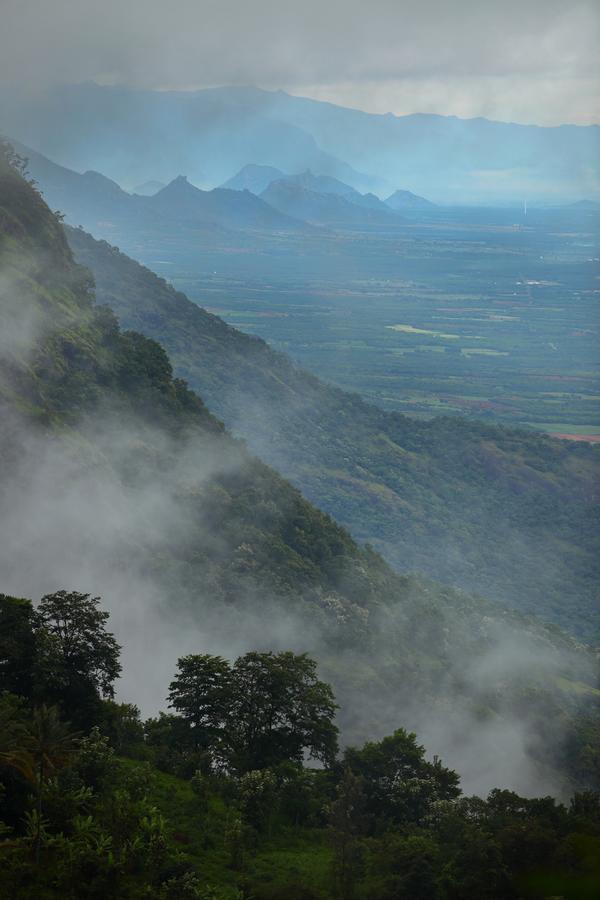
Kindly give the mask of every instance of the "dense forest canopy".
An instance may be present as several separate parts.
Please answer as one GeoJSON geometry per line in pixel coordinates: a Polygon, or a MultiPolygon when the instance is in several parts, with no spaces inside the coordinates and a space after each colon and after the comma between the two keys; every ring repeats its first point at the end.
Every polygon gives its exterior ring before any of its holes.
{"type": "Polygon", "coordinates": [[[334,699],[330,686],[318,679],[315,662],[305,655],[250,652],[231,664],[217,656],[192,654],[181,658],[168,696],[176,712],[143,721],[136,706],[109,698],[120,664],[118,647],[98,598],[65,590],[44,597],[36,609],[30,601],[0,594],[0,782],[0,896],[8,898],[159,898],[163,900],[274,900],[281,897],[386,900],[403,897],[431,900],[534,900],[553,894],[574,900],[595,897],[600,849],[600,796],[590,791],[575,793],[567,807],[550,797],[527,799],[507,790],[492,790],[487,799],[462,796],[458,776],[436,756],[430,762],[414,734],[400,728],[381,740],[337,752],[334,699]],[[324,767],[315,769],[301,759],[301,747],[318,748],[324,767]],[[95,647],[94,662],[83,669],[77,647],[95,647]],[[47,678],[49,655],[56,678],[47,678]]]}

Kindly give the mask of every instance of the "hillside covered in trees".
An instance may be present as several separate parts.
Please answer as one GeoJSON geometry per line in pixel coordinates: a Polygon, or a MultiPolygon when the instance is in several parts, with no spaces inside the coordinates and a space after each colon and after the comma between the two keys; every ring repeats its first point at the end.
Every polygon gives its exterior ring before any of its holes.
{"type": "Polygon", "coordinates": [[[74,263],[61,223],[19,171],[22,163],[4,146],[0,169],[0,264],[2,271],[0,390],[2,407],[0,513],[5,526],[0,556],[5,593],[37,597],[65,586],[102,589],[126,662],[121,688],[133,701],[155,710],[176,658],[204,648],[228,658],[253,650],[310,652],[336,691],[342,742],[358,742],[393,731],[399,724],[418,731],[456,766],[470,787],[483,790],[502,781],[532,793],[551,787],[561,792],[594,784],[598,771],[595,656],[558,630],[501,607],[418,578],[396,575],[373,549],[356,545],[348,533],[231,437],[183,381],[175,377],[162,346],[137,332],[121,331],[112,311],[95,303],[90,273],[74,263]]]}
{"type": "Polygon", "coordinates": [[[164,344],[177,374],[186,379],[230,429],[247,440],[250,449],[292,481],[306,497],[347,527],[356,539],[372,543],[398,570],[419,572],[552,621],[591,643],[597,639],[599,620],[598,588],[600,556],[597,497],[599,448],[555,440],[538,434],[453,418],[423,421],[384,411],[317,379],[257,338],[235,330],[104,241],[97,241],[79,229],[66,229],[76,259],[93,271],[99,301],[112,307],[124,327],[132,328],[164,344]]]}
{"type": "Polygon", "coordinates": [[[429,761],[416,735],[399,728],[383,739],[338,751],[334,692],[320,677],[313,659],[304,654],[249,651],[232,663],[209,653],[181,656],[163,693],[170,710],[143,721],[135,704],[114,701],[114,682],[121,669],[120,651],[98,597],[63,590],[43,597],[35,609],[30,601],[0,594],[0,897],[32,900],[56,898],[190,900],[278,900],[282,898],[358,900],[541,900],[551,895],[571,900],[593,900],[600,875],[600,797],[592,791],[576,793],[566,806],[549,797],[528,799],[508,790],[493,789],[485,799],[462,795],[458,775],[435,756],[429,761]]]}

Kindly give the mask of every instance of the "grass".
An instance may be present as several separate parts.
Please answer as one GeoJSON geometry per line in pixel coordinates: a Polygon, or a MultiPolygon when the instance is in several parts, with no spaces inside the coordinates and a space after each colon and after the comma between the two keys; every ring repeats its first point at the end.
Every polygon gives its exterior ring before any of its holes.
{"type": "Polygon", "coordinates": [[[461,348],[461,355],[469,357],[473,355],[494,356],[507,356],[509,355],[508,351],[500,351],[492,349],[486,348],[475,348],[471,349],[467,348],[461,348]]]}
{"type": "Polygon", "coordinates": [[[387,329],[395,331],[409,334],[428,335],[439,338],[455,340],[459,340],[459,335],[453,334],[448,334],[425,329],[416,328],[410,325],[398,324],[394,325],[390,325],[386,326],[387,329]]]}
{"type": "MultiPolygon", "coordinates": [[[[330,897],[331,855],[325,830],[306,827],[298,828],[275,821],[270,835],[257,837],[257,849],[244,854],[241,866],[235,870],[231,865],[231,854],[226,841],[227,824],[237,813],[233,800],[229,805],[218,795],[211,793],[206,804],[199,799],[188,781],[165,773],[153,768],[149,798],[165,818],[171,843],[195,866],[205,884],[218,890],[218,896],[224,900],[237,898],[239,884],[252,884],[252,897],[262,900],[279,897],[317,899],[330,897]]],[[[119,763],[131,770],[145,764],[120,757],[119,763]]]]}
{"type": "Polygon", "coordinates": [[[262,898],[280,898],[285,897],[291,900],[303,898],[331,898],[331,852],[327,845],[325,833],[314,830],[310,832],[295,833],[290,829],[286,829],[280,836],[278,841],[270,844],[252,860],[248,873],[255,887],[255,896],[262,898]]]}
{"type": "MultiPolygon", "coordinates": [[[[224,898],[237,898],[237,874],[229,867],[230,855],[225,842],[225,831],[230,813],[222,799],[214,795],[209,796],[208,808],[204,808],[189,782],[153,768],[149,796],[151,803],[156,806],[165,818],[171,843],[193,864],[207,884],[222,889],[224,898]]],[[[144,764],[126,759],[120,759],[121,764],[132,769],[144,764]]]]}
{"type": "Polygon", "coordinates": [[[561,676],[557,676],[556,681],[557,685],[563,690],[580,695],[595,696],[600,698],[600,690],[584,683],[571,680],[561,676]]]}
{"type": "Polygon", "coordinates": [[[526,424],[537,430],[547,432],[553,432],[563,434],[576,434],[584,436],[591,435],[600,435],[600,426],[586,425],[577,425],[566,422],[555,423],[537,422],[527,422],[526,424]]]}

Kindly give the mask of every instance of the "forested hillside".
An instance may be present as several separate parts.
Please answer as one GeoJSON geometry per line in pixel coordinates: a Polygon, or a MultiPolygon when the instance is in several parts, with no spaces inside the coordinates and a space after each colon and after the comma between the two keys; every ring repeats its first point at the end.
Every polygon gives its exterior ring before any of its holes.
{"type": "Polygon", "coordinates": [[[590,642],[597,640],[600,609],[598,599],[600,560],[597,493],[599,452],[597,447],[554,440],[541,435],[452,418],[421,421],[383,411],[310,375],[254,337],[240,333],[187,299],[161,279],[108,244],[70,227],[67,233],[76,258],[93,272],[99,300],[114,309],[124,327],[132,327],[164,344],[178,373],[200,392],[212,410],[262,458],[287,476],[305,496],[349,528],[355,538],[372,543],[394,566],[404,571],[418,571],[557,623],[590,642]]]}
{"type": "Polygon", "coordinates": [[[111,310],[95,305],[89,272],[74,264],[61,224],[18,171],[19,159],[0,163],[0,208],[2,288],[2,409],[0,513],[12,525],[0,553],[5,592],[33,596],[65,586],[101,588],[114,617],[118,638],[124,642],[129,695],[152,710],[160,701],[162,685],[177,655],[204,647],[230,656],[252,648],[311,651],[336,687],[343,740],[384,734],[401,724],[417,726],[461,765],[461,773],[482,789],[502,780],[528,790],[592,783],[597,776],[594,656],[554,629],[462,593],[395,574],[372,549],[358,547],[347,532],[233,440],[184,382],[173,377],[169,359],[160,345],[137,332],[121,331],[111,310]]]}
{"type": "Polygon", "coordinates": [[[593,900],[599,872],[600,820],[597,792],[577,792],[567,805],[550,798],[528,799],[496,788],[485,798],[461,796],[459,777],[437,757],[428,761],[416,735],[400,729],[380,740],[338,752],[335,697],[310,657],[291,653],[249,652],[231,662],[213,654],[189,654],[179,658],[162,690],[170,711],[144,721],[134,704],[114,701],[114,682],[121,670],[120,649],[100,599],[68,590],[43,596],[35,609],[30,600],[0,595],[0,898],[115,900],[280,900],[285,897],[307,900],[391,900],[404,896],[416,900],[541,900],[551,893],[573,900],[593,900]]]}

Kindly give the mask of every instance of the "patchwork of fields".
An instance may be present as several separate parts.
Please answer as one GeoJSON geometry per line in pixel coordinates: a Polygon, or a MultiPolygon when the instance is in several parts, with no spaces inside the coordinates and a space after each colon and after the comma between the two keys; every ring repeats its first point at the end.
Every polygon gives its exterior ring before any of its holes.
{"type": "Polygon", "coordinates": [[[360,394],[385,408],[421,416],[460,414],[567,435],[591,436],[600,434],[600,277],[597,212],[586,210],[517,210],[441,209],[391,230],[323,232],[313,237],[245,237],[233,245],[226,238],[200,241],[194,246],[146,243],[128,249],[199,303],[244,331],[255,333],[325,379],[360,394]]]}

